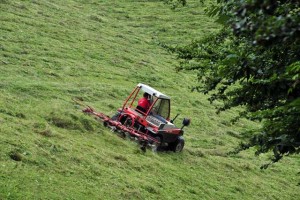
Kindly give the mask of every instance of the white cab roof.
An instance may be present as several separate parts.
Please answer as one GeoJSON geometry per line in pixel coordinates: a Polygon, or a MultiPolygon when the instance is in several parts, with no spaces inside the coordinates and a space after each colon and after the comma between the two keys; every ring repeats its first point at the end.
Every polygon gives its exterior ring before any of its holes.
{"type": "Polygon", "coordinates": [[[143,91],[148,93],[149,94],[158,98],[165,99],[169,99],[171,98],[166,95],[162,93],[147,85],[140,83],[136,86],[139,87],[140,87],[142,91],[143,89],[143,91]]]}

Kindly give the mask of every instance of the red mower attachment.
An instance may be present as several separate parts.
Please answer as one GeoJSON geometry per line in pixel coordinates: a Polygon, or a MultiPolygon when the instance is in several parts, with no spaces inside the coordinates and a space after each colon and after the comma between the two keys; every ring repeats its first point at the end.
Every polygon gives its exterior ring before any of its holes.
{"type": "Polygon", "coordinates": [[[128,137],[138,140],[141,145],[141,149],[145,151],[147,146],[153,147],[153,149],[164,149],[171,150],[175,152],[181,152],[184,146],[183,130],[184,126],[188,126],[190,123],[190,119],[184,118],[181,128],[177,128],[173,123],[179,114],[172,120],[170,120],[170,98],[162,93],[144,84],[139,83],[134,89],[127,99],[125,101],[123,105],[114,116],[110,117],[102,113],[95,111],[89,106],[83,110],[83,112],[90,115],[94,115],[98,119],[102,120],[105,127],[109,127],[114,131],[121,133],[121,136],[128,137]]]}

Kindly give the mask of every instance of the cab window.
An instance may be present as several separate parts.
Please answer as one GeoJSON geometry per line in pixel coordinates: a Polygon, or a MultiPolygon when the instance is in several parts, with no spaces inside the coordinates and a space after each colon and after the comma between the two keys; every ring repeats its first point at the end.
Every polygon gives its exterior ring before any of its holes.
{"type": "Polygon", "coordinates": [[[168,119],[170,114],[170,100],[168,99],[158,99],[153,108],[152,111],[153,114],[159,115],[166,119],[168,119]]]}

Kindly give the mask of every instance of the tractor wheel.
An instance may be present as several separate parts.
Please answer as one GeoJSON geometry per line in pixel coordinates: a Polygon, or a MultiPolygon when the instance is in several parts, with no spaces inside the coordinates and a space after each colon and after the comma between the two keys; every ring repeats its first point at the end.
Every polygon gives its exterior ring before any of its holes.
{"type": "Polygon", "coordinates": [[[121,117],[120,122],[127,127],[133,127],[133,119],[129,116],[125,115],[121,117]]]}
{"type": "Polygon", "coordinates": [[[177,152],[181,152],[183,149],[185,142],[183,137],[178,137],[178,138],[175,142],[171,143],[169,143],[169,149],[172,151],[177,152]]]}
{"type": "Polygon", "coordinates": [[[153,137],[158,141],[160,142],[158,143],[157,143],[152,146],[152,150],[153,152],[157,152],[157,151],[161,150],[162,142],[162,137],[157,135],[158,136],[153,137]]]}
{"type": "Polygon", "coordinates": [[[118,112],[112,116],[111,119],[111,120],[116,121],[117,121],[120,115],[120,112],[118,112]]]}

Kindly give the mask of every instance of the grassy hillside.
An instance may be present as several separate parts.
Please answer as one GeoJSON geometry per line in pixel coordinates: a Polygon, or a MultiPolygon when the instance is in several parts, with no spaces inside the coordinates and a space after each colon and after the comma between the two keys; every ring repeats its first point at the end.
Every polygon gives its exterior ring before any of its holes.
{"type": "Polygon", "coordinates": [[[287,158],[265,171],[260,170],[259,166],[265,163],[269,156],[254,157],[252,150],[233,156],[225,154],[242,140],[241,129],[258,126],[247,121],[241,121],[232,127],[229,122],[236,115],[236,111],[231,111],[217,115],[205,96],[197,93],[191,93],[188,87],[195,81],[195,74],[174,71],[177,61],[161,47],[161,43],[180,45],[204,36],[218,29],[211,19],[204,15],[201,6],[197,3],[191,3],[186,7],[173,11],[159,1],[126,0],[122,1],[94,0],[77,0],[53,1],[44,0],[20,1],[0,0],[0,132],[0,199],[202,199],[299,199],[298,175],[300,159],[296,157],[287,158]],[[178,154],[168,152],[154,153],[150,151],[144,153],[140,151],[136,143],[119,138],[90,117],[83,115],[73,98],[80,98],[87,104],[110,115],[114,113],[134,87],[139,81],[148,84],[172,97],[172,117],[181,112],[177,125],[186,116],[192,118],[192,125],[186,128],[186,146],[183,152],[178,154]]]}

